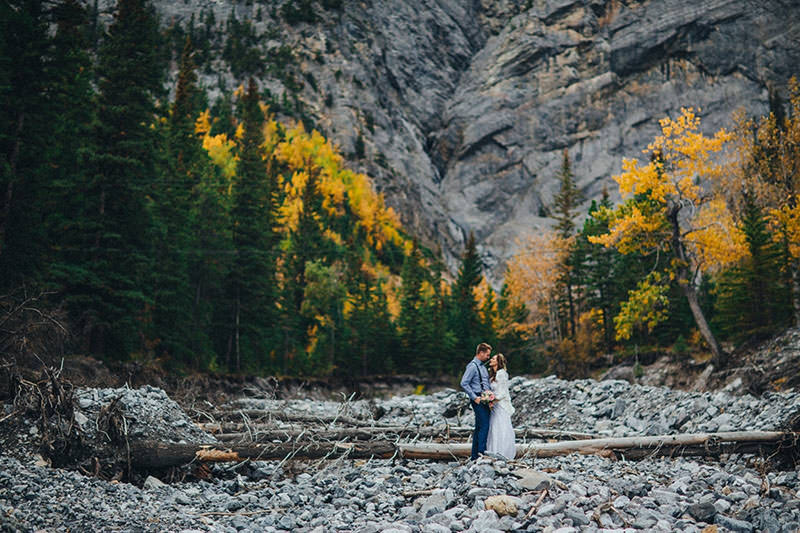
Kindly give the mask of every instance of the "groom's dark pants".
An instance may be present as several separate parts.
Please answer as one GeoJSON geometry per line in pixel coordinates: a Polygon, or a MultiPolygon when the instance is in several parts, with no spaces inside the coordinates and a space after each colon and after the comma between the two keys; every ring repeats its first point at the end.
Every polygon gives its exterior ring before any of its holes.
{"type": "Polygon", "coordinates": [[[471,458],[474,460],[478,458],[479,454],[485,452],[486,449],[490,418],[490,408],[485,404],[476,404],[474,401],[470,401],[475,414],[475,427],[473,435],[471,458]]]}

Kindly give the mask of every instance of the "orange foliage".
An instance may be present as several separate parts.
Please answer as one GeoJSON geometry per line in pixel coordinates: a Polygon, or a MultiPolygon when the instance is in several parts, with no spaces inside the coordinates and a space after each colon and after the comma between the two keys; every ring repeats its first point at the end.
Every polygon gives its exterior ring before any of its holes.
{"type": "Polygon", "coordinates": [[[724,167],[717,159],[732,136],[723,129],[710,138],[699,132],[700,120],[691,109],[683,109],[679,119],[664,118],[660,121],[662,132],[643,152],[651,157],[646,165],[635,159],[624,159],[623,173],[615,177],[623,198],[632,198],[640,194],[646,195],[646,201],[630,201],[625,205],[608,212],[610,229],[607,234],[588,238],[592,242],[615,247],[622,253],[637,251],[646,252],[669,244],[672,228],[666,223],[671,212],[680,211],[678,218],[683,244],[695,268],[706,270],[735,262],[746,253],[745,240],[722,198],[717,194],[724,175],[724,167]]]}
{"type": "Polygon", "coordinates": [[[551,335],[556,336],[555,318],[557,314],[555,298],[560,269],[567,256],[569,242],[561,238],[553,230],[542,230],[520,242],[518,251],[508,263],[505,280],[513,294],[520,298],[530,310],[529,320],[532,326],[550,327],[551,335]]]}

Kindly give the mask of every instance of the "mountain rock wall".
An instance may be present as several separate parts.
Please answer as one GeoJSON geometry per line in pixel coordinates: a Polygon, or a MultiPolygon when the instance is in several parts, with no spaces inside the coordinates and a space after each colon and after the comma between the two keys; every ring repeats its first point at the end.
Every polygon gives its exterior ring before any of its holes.
{"type": "MultiPolygon", "coordinates": [[[[233,3],[227,0],[187,0],[177,3],[155,0],[164,25],[187,24],[193,13],[196,25],[213,11],[218,32],[224,32],[228,17],[253,21],[264,63],[269,63],[280,45],[290,45],[295,61],[288,67],[302,87],[293,89],[269,70],[258,78],[277,100],[285,94],[303,103],[304,111],[351,158],[353,167],[370,174],[404,223],[429,246],[442,251],[450,270],[455,271],[468,232],[474,232],[490,279],[498,281],[519,237],[548,225],[563,150],[568,148],[576,179],[587,203],[607,188],[615,199],[616,187],[610,177],[620,171],[622,157],[636,157],[658,131],[658,120],[685,107],[699,108],[705,132],[731,125],[731,112],[742,106],[753,114],[767,111],[770,87],[784,92],[789,78],[800,70],[800,3],[792,0],[413,0],[345,0],[341,9],[325,9],[315,2],[316,22],[288,25],[280,15],[280,2],[233,3]],[[364,158],[355,156],[358,136],[364,139],[364,158]]],[[[245,80],[233,78],[224,61],[218,58],[201,70],[201,78],[213,97],[222,83],[229,89],[245,80]]]]}

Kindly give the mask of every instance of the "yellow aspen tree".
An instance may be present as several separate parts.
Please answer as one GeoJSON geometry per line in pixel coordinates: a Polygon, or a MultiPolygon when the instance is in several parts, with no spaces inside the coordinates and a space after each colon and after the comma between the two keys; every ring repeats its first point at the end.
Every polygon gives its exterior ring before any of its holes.
{"type": "MultiPolygon", "coordinates": [[[[608,211],[609,233],[589,238],[591,242],[617,248],[621,253],[662,251],[671,253],[673,258],[661,277],[666,280],[676,280],[689,305],[699,331],[710,347],[715,363],[725,363],[725,355],[711,330],[699,303],[697,289],[701,274],[736,260],[745,253],[745,239],[734,223],[725,203],[714,187],[720,182],[724,166],[720,161],[725,144],[732,136],[723,129],[710,138],[699,132],[700,120],[692,109],[683,109],[678,119],[665,118],[660,121],[661,132],[644,151],[650,161],[641,164],[637,159],[624,159],[623,173],[615,177],[625,203],[608,211]]],[[[637,298],[648,291],[652,297],[651,279],[643,285],[641,291],[633,291],[637,301],[622,307],[630,311],[646,302],[657,302],[658,298],[637,298]]],[[[642,314],[641,310],[632,315],[647,316],[646,322],[651,323],[660,316],[642,314]]]]}

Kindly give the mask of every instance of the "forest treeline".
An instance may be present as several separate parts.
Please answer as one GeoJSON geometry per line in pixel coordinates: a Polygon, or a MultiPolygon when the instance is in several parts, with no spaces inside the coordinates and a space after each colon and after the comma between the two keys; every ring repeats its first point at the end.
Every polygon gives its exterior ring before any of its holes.
{"type": "MultiPolygon", "coordinates": [[[[0,349],[6,355],[31,343],[7,341],[22,330],[9,318],[32,294],[71,334],[56,350],[119,360],[155,361],[170,369],[297,375],[366,375],[386,372],[458,374],[481,340],[507,355],[515,373],[547,371],[583,376],[610,353],[635,354],[641,351],[708,352],[724,363],[721,341],[739,342],[772,333],[798,320],[800,305],[798,270],[800,229],[797,199],[800,153],[800,94],[795,83],[786,104],[775,98],[770,116],[738,119],[736,131],[705,138],[693,111],[665,120],[644,161],[626,160],[618,180],[624,203],[613,207],[606,196],[585,214],[568,153],[564,152],[559,192],[552,207],[553,228],[521,243],[498,292],[485,281],[474,237],[468,238],[459,270],[451,277],[436,254],[409,235],[364,174],[349,170],[346,159],[309,121],[300,106],[276,103],[269,92],[236,68],[243,85],[211,104],[197,77],[196,59],[208,64],[208,27],[161,29],[151,5],[142,0],[120,0],[107,29],[76,0],[54,2],[14,1],[1,5],[0,91],[3,95],[0,135],[0,299],[6,319],[0,326],[0,349]],[[168,62],[179,64],[177,80],[167,83],[168,62]]],[[[277,48],[280,58],[259,58],[257,52],[236,53],[240,31],[219,45],[222,55],[285,66],[290,50],[277,48]]]]}

